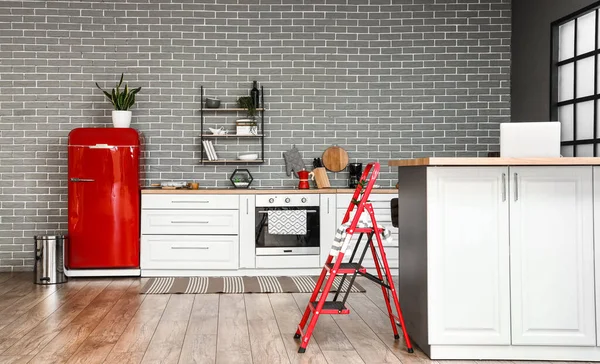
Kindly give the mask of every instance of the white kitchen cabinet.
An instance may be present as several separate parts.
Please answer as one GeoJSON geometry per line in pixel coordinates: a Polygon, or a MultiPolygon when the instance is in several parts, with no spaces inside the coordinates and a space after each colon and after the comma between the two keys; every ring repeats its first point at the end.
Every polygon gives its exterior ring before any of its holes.
{"type": "MultiPolygon", "coordinates": [[[[142,196],[141,227],[140,265],[143,277],[148,272],[153,275],[159,275],[163,272],[174,272],[186,270],[223,270],[238,269],[239,263],[240,196],[236,195],[190,194],[155,194],[142,196]]],[[[246,212],[246,205],[242,205],[242,213],[246,212]]]]}
{"type": "Polygon", "coordinates": [[[144,269],[236,269],[238,266],[238,241],[237,236],[186,235],[146,235],[142,237],[142,243],[145,248],[142,251],[142,259],[144,262],[144,269]]]}
{"type": "Polygon", "coordinates": [[[240,268],[255,268],[256,264],[255,253],[256,249],[255,240],[255,195],[240,195],[239,227],[240,257],[239,262],[240,268]]]}
{"type": "Polygon", "coordinates": [[[320,212],[319,210],[320,217],[320,262],[319,266],[322,267],[327,259],[335,236],[336,224],[336,194],[320,194],[320,212]]]}
{"type": "Polygon", "coordinates": [[[596,346],[596,319],[594,289],[594,240],[592,188],[592,168],[587,166],[550,167],[511,167],[510,231],[511,293],[512,323],[512,345],[529,345],[596,346]]]}
{"type": "Polygon", "coordinates": [[[510,345],[509,232],[509,205],[507,201],[507,167],[463,168],[432,168],[428,173],[427,189],[429,204],[427,217],[429,226],[427,231],[429,242],[428,250],[429,260],[428,284],[430,293],[429,302],[429,344],[483,344],[510,345]]]}

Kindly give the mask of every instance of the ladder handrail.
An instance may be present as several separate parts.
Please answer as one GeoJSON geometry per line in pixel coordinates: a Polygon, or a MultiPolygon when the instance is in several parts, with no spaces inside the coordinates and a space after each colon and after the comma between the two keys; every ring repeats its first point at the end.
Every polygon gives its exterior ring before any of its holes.
{"type": "Polygon", "coordinates": [[[348,233],[352,234],[363,212],[369,196],[379,174],[380,168],[380,164],[377,162],[368,163],[363,172],[355,190],[348,208],[342,221],[342,223],[347,223],[354,208],[356,206],[357,210],[350,226],[347,230],[348,233]],[[356,200],[359,204],[354,204],[356,200]],[[362,194],[360,201],[358,199],[362,194]]]}

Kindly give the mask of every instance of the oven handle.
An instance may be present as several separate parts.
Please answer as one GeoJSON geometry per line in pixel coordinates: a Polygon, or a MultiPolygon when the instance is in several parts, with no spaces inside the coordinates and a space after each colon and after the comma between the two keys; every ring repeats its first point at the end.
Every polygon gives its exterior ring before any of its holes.
{"type": "MultiPolygon", "coordinates": [[[[306,210],[307,213],[315,213],[319,211],[316,210],[306,210]]],[[[268,213],[268,211],[263,210],[259,210],[258,213],[268,213]]],[[[286,211],[284,210],[271,210],[274,211],[286,211]]],[[[292,209],[291,211],[293,211],[292,209]]]]}

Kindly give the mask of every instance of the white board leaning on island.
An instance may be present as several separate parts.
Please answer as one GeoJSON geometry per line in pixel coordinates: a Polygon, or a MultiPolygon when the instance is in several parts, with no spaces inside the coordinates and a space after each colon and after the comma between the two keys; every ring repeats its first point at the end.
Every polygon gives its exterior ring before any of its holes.
{"type": "Polygon", "coordinates": [[[526,158],[545,157],[561,157],[560,152],[561,127],[560,122],[556,121],[550,122],[513,122],[500,124],[500,157],[526,158]]]}

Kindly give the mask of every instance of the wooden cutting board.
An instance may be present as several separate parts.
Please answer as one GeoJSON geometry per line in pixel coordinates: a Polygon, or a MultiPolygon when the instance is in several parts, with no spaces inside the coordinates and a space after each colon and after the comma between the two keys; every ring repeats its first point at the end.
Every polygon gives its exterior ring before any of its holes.
{"type": "Polygon", "coordinates": [[[323,154],[322,157],[323,166],[328,170],[334,172],[338,172],[344,170],[348,164],[348,153],[342,148],[337,146],[333,146],[326,149],[323,154]]]}

